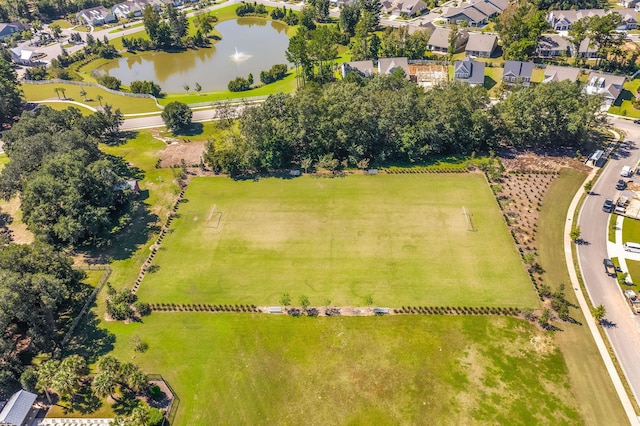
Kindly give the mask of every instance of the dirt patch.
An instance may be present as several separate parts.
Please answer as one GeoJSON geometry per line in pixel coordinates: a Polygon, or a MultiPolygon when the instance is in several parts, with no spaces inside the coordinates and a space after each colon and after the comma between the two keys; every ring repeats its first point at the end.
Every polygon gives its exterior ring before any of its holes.
{"type": "Polygon", "coordinates": [[[197,167],[201,163],[202,157],[205,151],[205,142],[178,142],[174,141],[163,150],[160,154],[160,167],[176,167],[182,165],[183,159],[187,166],[197,167]]]}
{"type": "Polygon", "coordinates": [[[540,355],[547,355],[551,353],[556,349],[549,335],[545,334],[546,335],[537,335],[531,338],[530,341],[531,344],[536,353],[540,355]]]}
{"type": "Polygon", "coordinates": [[[0,202],[0,212],[9,216],[2,219],[2,227],[6,229],[12,241],[19,244],[30,244],[34,239],[33,233],[27,229],[27,225],[22,222],[21,219],[22,214],[20,210],[20,198],[16,195],[11,200],[0,202]]]}

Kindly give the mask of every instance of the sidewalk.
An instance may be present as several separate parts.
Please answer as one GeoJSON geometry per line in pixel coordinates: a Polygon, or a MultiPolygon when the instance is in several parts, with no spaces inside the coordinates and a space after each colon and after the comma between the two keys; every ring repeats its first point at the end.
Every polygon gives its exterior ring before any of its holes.
{"type": "MultiPolygon", "coordinates": [[[[624,387],[621,379],[614,365],[606,345],[590,312],[589,306],[582,291],[581,290],[573,260],[572,246],[573,242],[569,235],[573,225],[573,218],[578,204],[585,190],[581,188],[574,197],[570,205],[567,215],[564,232],[564,244],[565,258],[572,286],[574,290],[580,306],[585,315],[586,321],[602,358],[631,425],[640,425],[640,422],[637,417],[632,403],[624,387]]],[[[598,170],[594,168],[585,181],[586,182],[593,179],[598,170]]]]}

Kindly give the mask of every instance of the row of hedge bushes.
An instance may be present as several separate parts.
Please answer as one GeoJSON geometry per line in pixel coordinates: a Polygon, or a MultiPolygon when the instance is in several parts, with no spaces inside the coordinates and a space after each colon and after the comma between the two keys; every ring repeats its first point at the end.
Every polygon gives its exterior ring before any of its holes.
{"type": "Polygon", "coordinates": [[[439,167],[415,167],[405,168],[393,166],[388,168],[383,169],[386,173],[393,174],[405,174],[428,173],[467,173],[469,170],[463,167],[459,168],[439,167]]]}
{"type": "Polygon", "coordinates": [[[516,316],[522,312],[519,308],[507,307],[454,307],[446,306],[442,307],[436,306],[401,306],[403,307],[394,309],[394,313],[399,314],[423,314],[458,315],[495,315],[516,316]]]}
{"type": "Polygon", "coordinates": [[[202,304],[185,304],[163,303],[153,303],[149,305],[152,311],[191,311],[214,312],[258,312],[256,305],[230,305],[226,304],[222,305],[202,304]]]}

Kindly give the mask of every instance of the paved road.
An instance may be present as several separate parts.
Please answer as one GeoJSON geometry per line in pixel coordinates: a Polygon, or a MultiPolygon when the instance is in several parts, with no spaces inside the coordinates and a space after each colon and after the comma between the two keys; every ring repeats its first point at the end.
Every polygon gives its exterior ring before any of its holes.
{"type": "Polygon", "coordinates": [[[594,305],[604,304],[607,311],[606,319],[612,324],[605,330],[634,394],[636,401],[639,401],[640,391],[640,324],[640,316],[633,315],[625,301],[615,279],[606,275],[602,263],[603,258],[609,257],[607,251],[608,225],[609,215],[601,210],[605,198],[616,198],[615,182],[620,179],[619,172],[623,165],[636,166],[640,160],[640,127],[627,120],[612,119],[613,125],[626,133],[625,142],[610,160],[592,190],[592,194],[586,198],[578,219],[581,230],[581,238],[587,243],[578,246],[578,258],[587,290],[594,305]]]}

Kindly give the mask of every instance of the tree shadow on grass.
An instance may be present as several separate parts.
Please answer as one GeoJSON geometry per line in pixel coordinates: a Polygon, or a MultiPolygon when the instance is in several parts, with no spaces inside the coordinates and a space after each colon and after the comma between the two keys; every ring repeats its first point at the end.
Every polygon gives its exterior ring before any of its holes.
{"type": "Polygon", "coordinates": [[[117,415],[130,415],[134,409],[141,406],[142,402],[140,399],[136,398],[135,394],[130,393],[124,390],[122,397],[115,401],[112,407],[114,411],[117,415]]]}
{"type": "Polygon", "coordinates": [[[73,395],[71,399],[71,409],[84,415],[93,413],[102,407],[103,403],[101,399],[96,396],[92,391],[88,382],[86,385],[81,386],[78,392],[73,395]]]}
{"type": "Polygon", "coordinates": [[[76,354],[83,356],[89,364],[93,363],[100,357],[112,351],[116,340],[115,335],[111,333],[107,330],[99,327],[100,320],[94,311],[89,311],[84,316],[65,348],[65,355],[76,354]]]}
{"type": "Polygon", "coordinates": [[[180,136],[195,136],[200,135],[204,132],[204,127],[202,123],[191,123],[187,128],[183,129],[182,129],[177,133],[173,135],[177,137],[180,136]]]}

